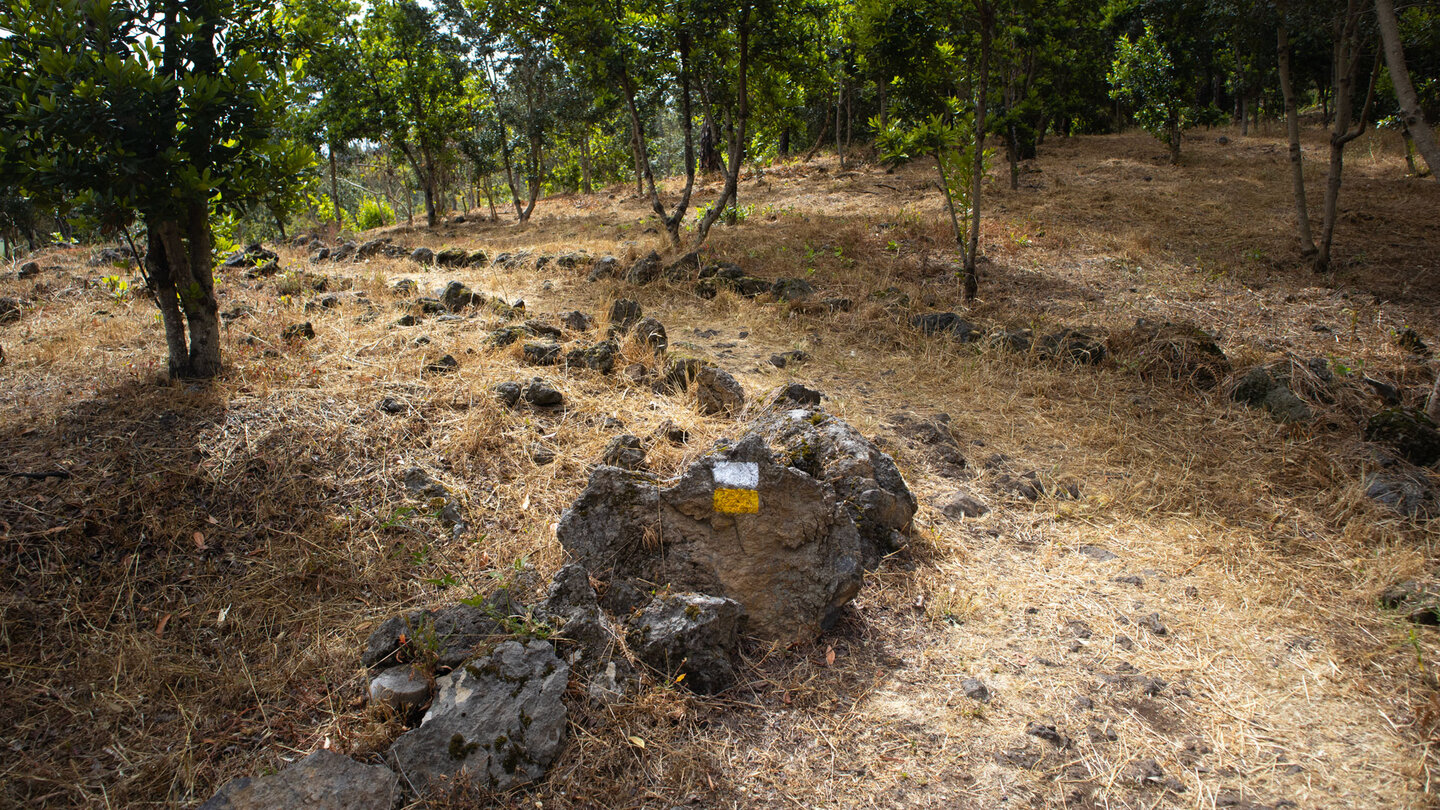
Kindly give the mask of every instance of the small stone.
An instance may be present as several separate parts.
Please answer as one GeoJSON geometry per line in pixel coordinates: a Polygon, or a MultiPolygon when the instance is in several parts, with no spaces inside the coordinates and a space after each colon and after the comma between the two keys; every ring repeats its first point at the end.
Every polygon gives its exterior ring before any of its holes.
{"type": "Polygon", "coordinates": [[[429,373],[440,374],[448,373],[457,369],[459,365],[458,361],[452,355],[446,354],[437,360],[429,364],[425,367],[425,371],[429,373]]]}
{"type": "Polygon", "coordinates": [[[807,280],[795,278],[781,278],[772,283],[771,293],[780,301],[789,302],[797,301],[812,296],[816,290],[807,280]]]}
{"type": "Polygon", "coordinates": [[[564,401],[563,394],[540,378],[536,377],[524,388],[523,397],[529,403],[537,407],[553,407],[561,405],[564,401]]]}
{"type": "Polygon", "coordinates": [[[452,312],[457,312],[473,304],[484,303],[484,296],[476,293],[460,281],[450,281],[440,294],[439,299],[444,306],[452,312]]]}
{"type": "Polygon", "coordinates": [[[988,702],[992,696],[988,688],[981,680],[972,677],[964,679],[961,684],[962,691],[967,697],[980,702],[988,702]]]}
{"type": "Polygon", "coordinates": [[[971,324],[954,312],[940,312],[914,316],[911,320],[911,324],[927,336],[947,334],[962,342],[972,342],[978,340],[983,334],[971,324]]]}
{"type": "Polygon", "coordinates": [[[1135,575],[1122,575],[1114,578],[1113,581],[1117,583],[1132,585],[1138,587],[1143,587],[1145,581],[1141,576],[1135,575]]]}
{"type": "Polygon", "coordinates": [[[1114,641],[1117,646],[1125,650],[1132,650],[1134,646],[1133,640],[1125,634],[1120,634],[1115,636],[1114,641]]]}
{"type": "Polygon", "coordinates": [[[957,491],[938,500],[937,505],[945,516],[950,519],[973,518],[982,517],[990,511],[985,503],[974,496],[962,491],[957,491]]]}
{"type": "Polygon", "coordinates": [[[1026,734],[1037,738],[1061,748],[1069,747],[1071,741],[1061,733],[1054,724],[1032,721],[1026,726],[1026,734]]]}
{"type": "Polygon", "coordinates": [[[309,340],[315,338],[315,333],[312,324],[308,321],[303,323],[290,325],[284,328],[282,332],[282,339],[287,341],[303,339],[309,340]]]}
{"type": "Polygon", "coordinates": [[[1163,636],[1168,634],[1168,629],[1162,621],[1158,613],[1151,613],[1138,620],[1137,624],[1145,628],[1156,635],[1163,636]]]}
{"type": "Polygon", "coordinates": [[[435,254],[432,249],[424,247],[420,247],[411,252],[410,257],[412,261],[422,265],[430,265],[435,263],[435,254]]]}
{"type": "Polygon", "coordinates": [[[670,419],[666,419],[654,430],[654,435],[676,445],[685,445],[689,440],[689,433],[685,430],[677,425],[670,419]]]}
{"type": "Polygon", "coordinates": [[[809,354],[802,350],[793,350],[780,353],[772,354],[768,361],[774,366],[778,368],[785,368],[791,365],[798,365],[807,362],[810,358],[809,354]]]}
{"type": "Polygon", "coordinates": [[[636,383],[642,383],[649,379],[650,375],[650,371],[644,364],[638,363],[633,363],[626,366],[622,373],[626,378],[636,383]]]}
{"type": "Polygon", "coordinates": [[[587,368],[602,374],[609,374],[614,368],[615,359],[619,353],[619,347],[613,340],[606,340],[594,344],[588,347],[573,349],[565,355],[565,364],[571,368],[587,368]]]}
{"type": "Polygon", "coordinates": [[[1118,559],[1118,555],[1104,548],[1092,545],[1085,544],[1078,547],[1078,551],[1082,554],[1099,561],[1110,561],[1118,559]]]}
{"type": "Polygon", "coordinates": [[[1154,759],[1145,759],[1132,762],[1126,771],[1132,780],[1143,786],[1158,786],[1163,784],[1165,776],[1163,770],[1154,759]]]}
{"type": "Polygon", "coordinates": [[[418,291],[418,285],[414,280],[406,278],[396,281],[392,288],[393,292],[400,296],[405,297],[416,295],[418,291]]]}
{"type": "Polygon", "coordinates": [[[506,407],[512,407],[519,401],[522,392],[522,388],[520,384],[515,382],[504,382],[495,386],[493,390],[498,400],[506,407]]]}
{"type": "Polygon", "coordinates": [[[595,262],[587,278],[587,281],[594,282],[608,278],[613,278],[619,274],[619,260],[613,256],[605,256],[595,262]]]}
{"type": "Polygon", "coordinates": [[[19,279],[27,279],[35,276],[39,274],[40,270],[39,264],[33,261],[27,261],[19,267],[17,275],[19,279]]]}
{"type": "Polygon", "coordinates": [[[1093,700],[1086,696],[1078,696],[1075,702],[1076,708],[1082,710],[1093,710],[1095,705],[1093,700]]]}
{"type": "Polygon", "coordinates": [[[627,282],[634,285],[646,285],[660,278],[663,271],[661,259],[658,253],[653,251],[644,257],[636,261],[627,272],[626,277],[627,282]]]}
{"type": "Polygon", "coordinates": [[[608,444],[602,458],[602,463],[611,466],[632,470],[641,470],[645,468],[646,453],[639,438],[630,434],[614,437],[608,444]]]}
{"type": "Polygon", "coordinates": [[[779,389],[771,398],[772,403],[778,405],[793,405],[810,407],[819,406],[824,395],[819,391],[798,383],[791,383],[779,389]]]}
{"type": "Polygon", "coordinates": [[[392,711],[403,716],[423,707],[430,697],[432,686],[431,681],[419,667],[412,665],[388,668],[372,679],[369,689],[370,699],[373,703],[386,706],[392,711]]]}
{"type": "Polygon", "coordinates": [[[566,313],[560,317],[560,322],[567,328],[573,331],[580,332],[588,331],[593,328],[593,323],[590,317],[582,312],[575,310],[566,313]]]}
{"type": "Polygon", "coordinates": [[[634,330],[635,338],[658,354],[665,352],[668,347],[668,339],[665,328],[661,322],[652,317],[646,317],[635,324],[634,330]]]}
{"type": "Polygon", "coordinates": [[[396,414],[405,412],[409,406],[403,401],[392,397],[384,397],[378,404],[379,409],[390,414],[396,414]]]}

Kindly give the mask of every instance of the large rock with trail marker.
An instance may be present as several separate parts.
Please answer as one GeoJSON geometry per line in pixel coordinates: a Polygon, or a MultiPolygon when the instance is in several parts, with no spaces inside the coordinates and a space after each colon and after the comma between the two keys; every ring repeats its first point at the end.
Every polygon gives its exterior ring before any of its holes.
{"type": "Polygon", "coordinates": [[[525,643],[513,640],[498,644],[490,655],[473,660],[451,674],[436,680],[437,694],[419,727],[397,737],[388,754],[395,771],[420,790],[442,789],[453,784],[469,783],[498,792],[541,778],[560,750],[566,728],[567,709],[562,699],[568,685],[569,667],[558,658],[551,644],[536,640],[525,643]]]}
{"type": "Polygon", "coordinates": [[[663,587],[732,599],[745,609],[750,633],[785,642],[811,638],[830,625],[861,587],[863,566],[894,547],[916,506],[891,462],[848,425],[819,411],[802,409],[769,416],[733,445],[721,445],[665,488],[649,475],[609,466],[597,467],[587,487],[559,522],[558,538],[567,551],[599,579],[610,581],[602,604],[620,616],[648,603],[651,591],[663,587]]]}

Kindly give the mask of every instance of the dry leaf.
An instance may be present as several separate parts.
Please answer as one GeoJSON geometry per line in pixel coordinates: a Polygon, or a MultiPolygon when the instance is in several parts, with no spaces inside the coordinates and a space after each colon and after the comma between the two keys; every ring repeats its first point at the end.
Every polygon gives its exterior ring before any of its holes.
{"type": "Polygon", "coordinates": [[[192,536],[192,538],[197,550],[203,551],[208,549],[205,537],[203,533],[199,531],[195,531],[192,536]]]}
{"type": "Polygon", "coordinates": [[[833,646],[827,646],[826,654],[825,658],[826,666],[833,666],[836,656],[833,646]]]}
{"type": "Polygon", "coordinates": [[[643,749],[647,746],[643,739],[637,736],[629,736],[628,739],[630,743],[636,747],[643,749]]]}
{"type": "Polygon", "coordinates": [[[155,633],[157,637],[163,637],[163,634],[173,614],[167,612],[159,621],[156,628],[155,633]]]}

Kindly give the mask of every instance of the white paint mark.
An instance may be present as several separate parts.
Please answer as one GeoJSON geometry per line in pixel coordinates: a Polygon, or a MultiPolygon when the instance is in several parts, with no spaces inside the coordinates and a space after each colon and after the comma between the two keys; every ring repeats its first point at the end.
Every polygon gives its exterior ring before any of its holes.
{"type": "Polygon", "coordinates": [[[759,477],[758,464],[751,462],[715,462],[713,469],[713,477],[715,485],[722,488],[753,490],[758,489],[759,477]]]}

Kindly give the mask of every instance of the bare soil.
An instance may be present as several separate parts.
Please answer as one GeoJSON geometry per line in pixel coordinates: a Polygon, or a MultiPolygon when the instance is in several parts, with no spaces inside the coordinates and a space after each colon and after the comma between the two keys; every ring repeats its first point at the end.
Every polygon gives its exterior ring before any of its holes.
{"type": "MultiPolygon", "coordinates": [[[[442,605],[505,585],[535,595],[563,560],[553,528],[617,428],[646,438],[667,418],[691,431],[688,445],[653,444],[651,466],[671,475],[743,425],[615,376],[524,367],[517,347],[491,349],[492,316],[392,327],[409,302],[390,289],[402,277],[428,290],[456,278],[548,318],[573,308],[600,316],[615,297],[633,297],[667,326],[673,350],[711,359],[739,377],[754,403],[783,382],[804,381],[827,394],[826,406],[894,454],[922,504],[910,548],[883,563],[834,632],[789,650],[749,644],[741,684],[715,698],[657,682],[612,708],[575,710],[567,751],[543,783],[495,805],[551,807],[1184,807],[1418,808],[1435,806],[1440,635],[1379,607],[1378,594],[1394,581],[1434,575],[1440,527],[1400,517],[1362,496],[1374,455],[1360,429],[1381,402],[1356,381],[1362,374],[1395,384],[1410,405],[1422,403],[1435,371],[1394,342],[1405,326],[1440,347],[1440,182],[1405,177],[1398,135],[1377,133],[1350,145],[1332,275],[1314,276],[1297,258],[1284,148],[1279,131],[1246,137],[1217,130],[1188,139],[1178,168],[1143,134],[1047,141],[1012,192],[1004,165],[992,170],[982,237],[981,301],[963,306],[933,167],[838,166],[834,158],[775,166],[740,186],[745,221],[714,232],[705,260],[737,262],[756,277],[801,277],[857,306],[823,317],[726,293],[706,302],[684,284],[585,283],[585,268],[422,270],[406,259],[310,266],[304,251],[280,248],[282,267],[325,274],[340,303],[326,310],[293,274],[257,282],[231,271],[221,277],[222,309],[252,307],[225,327],[226,376],[209,386],[165,381],[163,337],[153,304],[103,288],[86,248],[46,251],[37,278],[0,280],[0,294],[29,302],[19,320],[0,326],[0,473],[64,471],[65,477],[2,479],[0,492],[0,806],[193,806],[233,776],[271,771],[321,746],[376,759],[402,727],[367,705],[359,647],[373,625],[403,608],[442,605]],[[1299,385],[1318,416],[1291,426],[1228,399],[1228,381],[1210,391],[1140,376],[1123,356],[1092,368],[919,334],[909,316],[952,309],[984,328],[1127,330],[1139,318],[1190,322],[1215,334],[1238,373],[1261,363],[1323,361],[1342,384],[1330,401],[1299,385]],[[428,468],[464,502],[473,526],[456,538],[403,489],[403,469],[428,468]],[[565,391],[568,406],[552,415],[500,407],[490,387],[539,374],[565,391]],[[962,490],[992,507],[980,518],[946,519],[935,500],[962,490]],[[966,463],[960,469],[917,424],[941,414],[966,463]],[[776,370],[771,353],[803,348],[810,361],[776,370]],[[1048,493],[1033,501],[1014,492],[1029,472],[1048,493]],[[282,340],[285,326],[311,321],[314,340],[282,340]],[[450,375],[424,371],[444,353],[460,361],[450,375]],[[988,685],[988,703],[965,696],[967,677],[988,685]],[[376,408],[384,396],[405,403],[397,415],[376,408]]],[[[385,231],[404,245],[619,256],[623,263],[667,245],[631,188],[542,200],[530,225],[484,222],[385,231]]],[[[1316,211],[1324,143],[1316,131],[1306,147],[1316,211]]],[[[627,361],[655,362],[629,344],[627,361]]]]}

